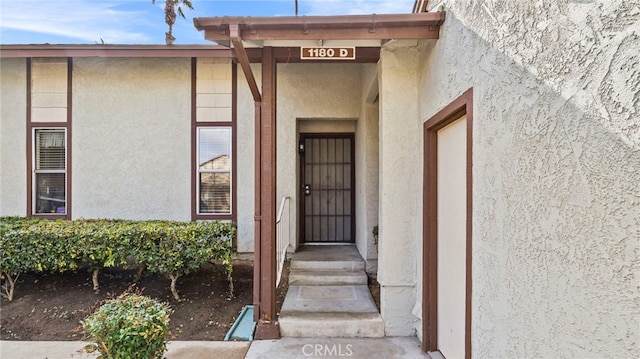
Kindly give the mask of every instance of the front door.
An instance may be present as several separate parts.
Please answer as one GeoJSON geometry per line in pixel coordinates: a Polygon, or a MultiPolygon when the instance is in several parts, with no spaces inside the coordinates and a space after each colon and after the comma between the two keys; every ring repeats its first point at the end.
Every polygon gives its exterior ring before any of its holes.
{"type": "Polygon", "coordinates": [[[353,134],[301,134],[300,148],[301,160],[301,243],[319,243],[323,244],[340,243],[355,243],[355,183],[354,138],[353,134]]]}

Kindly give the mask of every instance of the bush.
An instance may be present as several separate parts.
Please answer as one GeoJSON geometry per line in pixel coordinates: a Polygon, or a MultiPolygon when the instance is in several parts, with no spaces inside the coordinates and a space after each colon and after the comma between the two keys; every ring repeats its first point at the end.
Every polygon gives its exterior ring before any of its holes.
{"type": "Polygon", "coordinates": [[[0,272],[6,281],[1,294],[9,300],[13,299],[15,282],[21,273],[28,272],[61,272],[77,269],[81,256],[72,230],[65,221],[59,220],[55,221],[9,217],[0,220],[0,272]]]}
{"type": "Polygon", "coordinates": [[[134,259],[137,266],[171,278],[171,289],[175,298],[179,299],[176,284],[179,277],[199,269],[210,260],[219,259],[223,262],[230,285],[230,294],[233,295],[231,259],[236,255],[231,243],[235,235],[235,227],[234,223],[214,222],[129,221],[121,220],[78,220],[70,221],[58,220],[54,221],[19,217],[0,217],[0,271],[7,280],[7,284],[2,295],[12,301],[14,290],[15,279],[23,272],[51,271],[58,272],[77,269],[80,265],[88,265],[92,273],[94,290],[99,290],[98,275],[100,270],[105,267],[129,267],[127,259],[134,259]]]}
{"type": "MultiPolygon", "coordinates": [[[[137,253],[136,261],[143,264],[147,270],[164,275],[171,280],[170,289],[176,301],[180,299],[176,287],[178,278],[199,269],[213,259],[223,259],[227,273],[231,273],[230,266],[225,263],[224,258],[228,257],[230,252],[232,259],[234,252],[231,246],[231,239],[235,232],[235,227],[230,224],[219,224],[213,227],[207,223],[155,223],[140,227],[141,236],[143,243],[137,253]]],[[[231,284],[230,291],[233,296],[233,288],[231,284]]]]}
{"type": "Polygon", "coordinates": [[[97,343],[85,346],[85,350],[91,353],[97,351],[101,354],[98,358],[107,359],[117,359],[122,358],[141,359],[162,358],[166,348],[166,336],[168,329],[169,319],[172,309],[166,304],[150,298],[136,294],[125,293],[119,297],[106,302],[82,322],[83,327],[90,339],[97,343]]]}

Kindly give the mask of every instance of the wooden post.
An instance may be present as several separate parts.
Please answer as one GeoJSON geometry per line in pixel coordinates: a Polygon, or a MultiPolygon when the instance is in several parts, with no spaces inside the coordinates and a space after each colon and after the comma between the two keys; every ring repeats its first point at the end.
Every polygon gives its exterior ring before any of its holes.
{"type": "Polygon", "coordinates": [[[260,231],[260,315],[255,335],[255,339],[276,339],[280,337],[279,328],[277,321],[275,296],[276,292],[275,284],[276,272],[276,233],[275,229],[276,211],[276,113],[276,65],[272,47],[264,47],[262,59],[262,100],[260,126],[261,135],[260,148],[260,178],[261,182],[260,191],[261,222],[260,231]]]}

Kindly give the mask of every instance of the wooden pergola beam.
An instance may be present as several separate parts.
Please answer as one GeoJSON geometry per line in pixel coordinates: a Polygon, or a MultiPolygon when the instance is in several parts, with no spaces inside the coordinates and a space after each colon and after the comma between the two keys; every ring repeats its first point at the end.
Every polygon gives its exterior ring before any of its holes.
{"type": "Polygon", "coordinates": [[[269,40],[330,40],[395,39],[437,39],[439,35],[439,27],[444,22],[445,16],[444,12],[428,13],[330,16],[270,17],[217,17],[195,18],[193,23],[197,29],[205,32],[205,38],[212,41],[230,41],[230,26],[237,25],[241,39],[250,41],[269,40]]]}

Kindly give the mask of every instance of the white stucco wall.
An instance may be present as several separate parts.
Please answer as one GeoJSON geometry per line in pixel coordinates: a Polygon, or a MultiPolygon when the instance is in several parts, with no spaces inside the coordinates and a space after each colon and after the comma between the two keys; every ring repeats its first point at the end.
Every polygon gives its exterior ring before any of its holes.
{"type": "Polygon", "coordinates": [[[357,122],[355,141],[356,150],[356,198],[356,243],[361,255],[366,261],[366,271],[377,276],[377,261],[378,253],[373,234],[373,228],[378,225],[378,190],[379,178],[378,174],[379,144],[379,105],[375,98],[378,92],[378,83],[377,64],[367,64],[362,67],[361,117],[357,122]]]}
{"type": "MultiPolygon", "coordinates": [[[[255,188],[255,107],[252,95],[243,72],[238,64],[237,71],[238,75],[237,84],[237,162],[237,175],[236,179],[237,191],[237,244],[239,253],[254,252],[254,216],[255,204],[254,200],[255,188]]],[[[261,64],[252,64],[252,71],[259,87],[261,83],[261,64]]]]}
{"type": "MultiPolygon", "coordinates": [[[[340,119],[354,120],[360,117],[361,68],[360,64],[332,64],[312,63],[308,64],[296,63],[294,64],[278,64],[277,75],[277,202],[284,196],[291,196],[291,240],[294,247],[298,243],[297,220],[298,169],[298,158],[297,146],[298,142],[297,119],[307,122],[316,119],[328,119],[335,120],[336,126],[345,125],[340,119]]],[[[325,126],[327,122],[318,125],[328,131],[332,131],[332,126],[325,126]]],[[[333,132],[340,131],[340,127],[334,127],[333,132]]]]}
{"type": "Polygon", "coordinates": [[[406,336],[415,335],[416,316],[412,312],[416,303],[416,277],[419,254],[421,252],[422,220],[422,132],[418,114],[417,76],[418,66],[418,49],[415,42],[392,42],[382,47],[379,65],[379,90],[380,94],[379,131],[380,136],[379,169],[380,181],[379,186],[379,226],[378,281],[381,287],[381,313],[385,322],[385,334],[389,336],[406,336]]]}
{"type": "Polygon", "coordinates": [[[93,218],[154,219],[191,220],[191,121],[191,72],[190,59],[160,59],[74,58],[72,155],[73,177],[73,217],[93,218]]]}
{"type": "Polygon", "coordinates": [[[444,1],[447,17],[437,42],[424,43],[421,56],[419,102],[420,118],[424,121],[470,87],[474,87],[473,192],[473,248],[472,357],[512,358],[517,357],[554,357],[577,358],[599,357],[640,358],[640,308],[638,243],[640,236],[640,122],[637,118],[640,88],[640,7],[634,1],[546,2],[488,2],[444,1]]]}
{"type": "Polygon", "coordinates": [[[0,216],[9,216],[14,215],[23,216],[27,214],[27,190],[26,186],[27,164],[25,160],[27,151],[26,146],[26,87],[27,83],[26,72],[26,59],[1,59],[0,64],[0,202],[0,216]]]}

